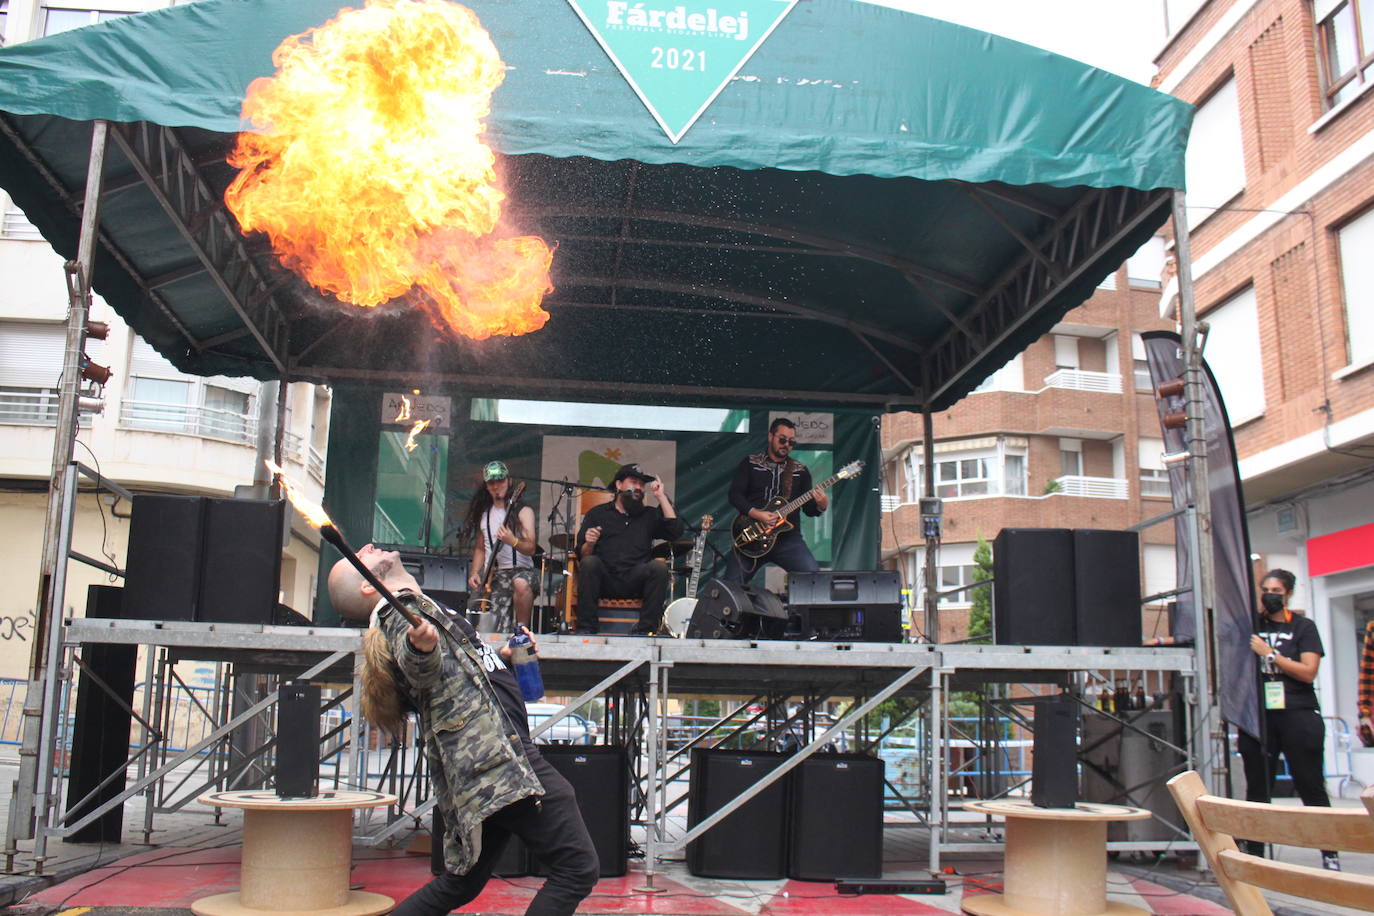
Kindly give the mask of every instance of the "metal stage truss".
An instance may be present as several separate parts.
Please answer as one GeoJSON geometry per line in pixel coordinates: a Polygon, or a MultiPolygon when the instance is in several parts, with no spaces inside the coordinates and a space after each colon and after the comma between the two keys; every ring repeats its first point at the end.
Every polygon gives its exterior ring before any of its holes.
{"type": "MultiPolygon", "coordinates": [[[[948,695],[976,684],[1049,684],[1082,689],[1122,671],[1180,678],[1182,696],[1194,697],[1195,653],[1189,649],[999,646],[618,638],[597,640],[547,635],[539,639],[543,673],[550,695],[575,697],[533,731],[536,738],[563,717],[598,697],[606,703],[605,740],[630,748],[632,779],[631,815],[643,829],[646,869],[651,881],[659,859],[674,855],[813,753],[852,733],[856,750],[871,750],[883,737],[866,724],[865,715],[891,696],[916,698],[924,758],[915,792],[888,788],[930,833],[929,865],[937,873],[942,853],[1000,848],[991,829],[970,842],[948,788],[960,765],[951,761],[951,748],[964,734],[948,715],[948,695]],[[764,742],[790,731],[807,739],[781,766],[707,818],[684,832],[680,808],[686,794],[669,788],[686,773],[691,748],[730,741],[746,728],[764,742]],[[667,732],[674,701],[704,696],[723,698],[721,720],[671,750],[667,732]],[[815,715],[822,702],[852,699],[844,714],[825,728],[815,715]]],[[[70,836],[116,805],[141,794],[146,797],[144,842],[151,842],[156,814],[180,810],[204,791],[265,779],[276,733],[262,722],[277,700],[276,686],[290,678],[312,678],[334,686],[324,703],[321,760],[335,760],[334,786],[384,789],[401,797],[396,807],[358,815],[356,839],[378,845],[423,817],[432,805],[418,754],[400,743],[384,745],[352,711],[360,665],[360,632],[354,629],[291,627],[74,618],[65,621],[62,632],[62,697],[49,714],[70,717],[83,650],[102,643],[143,647],[146,690],[134,718],[126,789],[93,808],[82,798],[64,808],[57,790],[34,835],[35,870],[41,872],[48,840],[70,836]],[[169,696],[182,685],[174,664],[190,660],[216,663],[223,690],[214,700],[195,704],[208,723],[200,739],[174,751],[167,742],[169,696]]],[[[1168,843],[1123,841],[1110,844],[1117,851],[1188,847],[1185,837],[1168,843]]],[[[53,786],[61,785],[60,753],[46,755],[53,786]]],[[[1190,765],[1206,745],[1189,740],[1180,750],[1190,765]]],[[[1009,711],[1017,698],[990,701],[1009,711]]],[[[1020,784],[1008,781],[995,794],[1016,790],[1020,784]]],[[[12,870],[16,850],[11,839],[7,850],[12,870]]]]}

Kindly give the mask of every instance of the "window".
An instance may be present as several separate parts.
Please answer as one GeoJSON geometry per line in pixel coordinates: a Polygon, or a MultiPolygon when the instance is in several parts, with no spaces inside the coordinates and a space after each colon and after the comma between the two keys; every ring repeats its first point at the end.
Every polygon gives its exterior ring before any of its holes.
{"type": "Polygon", "coordinates": [[[1150,373],[1143,340],[1139,334],[1132,334],[1132,350],[1133,372],[1135,389],[1139,391],[1153,391],[1153,383],[1150,373]]]}
{"type": "Polygon", "coordinates": [[[936,494],[943,498],[977,495],[985,495],[989,494],[990,461],[984,458],[937,461],[936,494]]]}
{"type": "Polygon", "coordinates": [[[1079,355],[1079,342],[1077,337],[1058,335],[1054,335],[1055,363],[1057,368],[1078,369],[1080,364],[1079,355]]]}
{"type": "Polygon", "coordinates": [[[1024,455],[1016,454],[1007,454],[1005,458],[1004,475],[1004,491],[1006,495],[1013,495],[1022,496],[1026,495],[1026,460],[1024,455]]]}
{"type": "Polygon", "coordinates": [[[1138,454],[1140,493],[1141,497],[1168,497],[1172,494],[1168,473],[1163,464],[1164,447],[1162,439],[1142,437],[1138,441],[1138,454]]]}
{"type": "Polygon", "coordinates": [[[1024,376],[1021,355],[1017,354],[1009,362],[986,378],[971,393],[977,393],[991,391],[1024,391],[1024,376]]]}
{"type": "Polygon", "coordinates": [[[1254,288],[1248,288],[1201,316],[1211,326],[1203,355],[1215,375],[1232,425],[1236,426],[1263,415],[1265,406],[1264,383],[1264,366],[1261,357],[1254,288]]]}
{"type": "Polygon", "coordinates": [[[1318,54],[1320,60],[1323,89],[1327,107],[1333,107],[1357,95],[1374,74],[1374,2],[1370,0],[1317,0],[1314,4],[1314,18],[1317,22],[1318,54]]]}
{"type": "MultiPolygon", "coordinates": [[[[962,565],[952,566],[940,565],[939,570],[939,591],[944,592],[954,588],[970,585],[977,580],[977,567],[972,565],[962,565]]],[[[942,597],[939,602],[941,607],[957,606],[961,608],[972,604],[972,589],[954,594],[942,597]]]]}
{"type": "Polygon", "coordinates": [[[1165,241],[1163,237],[1155,236],[1145,242],[1127,261],[1127,273],[1129,285],[1137,287],[1158,288],[1162,287],[1162,276],[1166,261],[1165,241]]]}
{"type": "Polygon", "coordinates": [[[99,11],[88,9],[50,8],[45,9],[43,36],[47,36],[129,15],[129,12],[99,11]]]}
{"type": "MultiPolygon", "coordinates": [[[[1374,210],[1370,210],[1338,231],[1349,359],[1349,365],[1360,365],[1374,360],[1374,266],[1369,255],[1374,249],[1374,210]]],[[[1370,0],[1368,6],[1374,7],[1374,0],[1370,0]]]]}
{"type": "Polygon", "coordinates": [[[1062,476],[1082,476],[1082,440],[1061,438],[1059,442],[1060,454],[1060,472],[1062,476]]]}
{"type": "Polygon", "coordinates": [[[150,431],[189,434],[247,444],[252,442],[256,425],[253,400],[259,383],[252,379],[192,377],[179,372],[149,344],[140,338],[134,338],[127,371],[130,384],[121,407],[120,420],[125,427],[150,431]]]}
{"type": "MultiPolygon", "coordinates": [[[[1144,580],[1144,596],[1153,595],[1172,590],[1176,587],[1176,559],[1173,545],[1145,544],[1143,548],[1142,576],[1144,580]]],[[[1167,603],[1172,598],[1159,599],[1160,603],[1167,603]]]]}
{"type": "MultiPolygon", "coordinates": [[[[1015,436],[973,440],[960,440],[936,444],[936,470],[935,493],[942,498],[955,498],[1006,495],[1026,495],[1026,439],[1015,436]]],[[[907,461],[907,502],[914,502],[925,492],[920,445],[909,450],[907,461]]]]}
{"type": "Polygon", "coordinates": [[[1239,110],[1235,80],[1231,78],[1197,107],[1185,156],[1188,222],[1190,227],[1203,221],[1243,190],[1245,186],[1245,168],[1239,110]]]}
{"type": "MultiPolygon", "coordinates": [[[[0,321],[0,424],[39,425],[55,425],[57,418],[60,380],[64,361],[66,326],[61,322],[0,321]]],[[[105,364],[104,342],[89,339],[84,350],[92,361],[105,364]]],[[[79,420],[83,425],[89,423],[89,416],[82,414],[79,420]]]]}

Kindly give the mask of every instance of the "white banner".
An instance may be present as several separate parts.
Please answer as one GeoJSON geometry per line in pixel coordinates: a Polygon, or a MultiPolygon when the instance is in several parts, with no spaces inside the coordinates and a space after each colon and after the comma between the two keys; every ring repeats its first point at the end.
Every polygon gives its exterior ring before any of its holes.
{"type": "Polygon", "coordinates": [[[796,425],[796,441],[798,445],[834,444],[834,417],[832,413],[794,413],[774,411],[769,413],[769,427],[777,418],[787,418],[796,425]]]}

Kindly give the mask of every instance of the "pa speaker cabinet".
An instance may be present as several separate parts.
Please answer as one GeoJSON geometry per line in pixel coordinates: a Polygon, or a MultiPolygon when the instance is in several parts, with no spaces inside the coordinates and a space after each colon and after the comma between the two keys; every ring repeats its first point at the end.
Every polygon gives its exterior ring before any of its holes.
{"type": "MultiPolygon", "coordinates": [[[[71,755],[67,802],[73,819],[79,819],[88,811],[121,794],[125,788],[137,651],[137,646],[93,643],[82,647],[81,655],[85,665],[79,676],[75,717],[70,750],[71,755]],[[80,805],[94,791],[94,796],[80,805]]],[[[65,842],[80,843],[100,842],[117,843],[121,841],[124,807],[122,802],[71,835],[63,838],[65,842]]],[[[92,584],[88,589],[86,617],[91,618],[118,618],[121,612],[123,588],[92,584]]]]}
{"type": "Polygon", "coordinates": [[[1034,728],[1031,796],[1032,802],[1036,807],[1071,808],[1077,801],[1077,761],[1079,704],[1072,695],[1062,694],[1057,696],[1037,700],[1034,705],[1034,728]]]}
{"type": "Polygon", "coordinates": [[[1015,529],[1003,528],[994,541],[994,640],[998,645],[1076,645],[1073,533],[1067,529],[1015,529]]]}
{"type": "MultiPolygon", "coordinates": [[[[539,752],[573,787],[581,813],[599,860],[601,877],[621,876],[626,873],[629,842],[629,795],[630,781],[628,755],[624,747],[617,745],[540,745],[539,752]]],[[[531,874],[548,874],[543,863],[531,855],[531,874]]]]}
{"type": "Polygon", "coordinates": [[[309,681],[293,680],[282,684],[279,693],[275,791],[280,798],[309,798],[318,794],[321,687],[309,681]]]}
{"type": "Polygon", "coordinates": [[[790,573],[788,577],[788,605],[796,619],[795,627],[800,637],[836,641],[901,642],[900,587],[897,571],[823,571],[808,573],[790,573]]]}
{"type": "MultiPolygon", "coordinates": [[[[787,796],[784,782],[779,780],[687,846],[687,868],[692,875],[708,877],[750,879],[784,878],[786,864],[787,796]]],[[[688,825],[690,829],[777,768],[787,759],[787,755],[775,752],[753,752],[698,748],[692,750],[689,786],[688,825]]]]}
{"type": "Polygon", "coordinates": [[[200,591],[200,558],[204,526],[205,499],[201,497],[158,494],[138,494],[133,497],[126,562],[124,616],[130,619],[180,621],[193,621],[200,591]]]}
{"type": "Polygon", "coordinates": [[[1142,639],[1139,545],[1139,534],[1133,531],[1078,529],[1073,532],[1077,645],[1115,647],[1140,646],[1142,639]]]}
{"type": "Polygon", "coordinates": [[[777,595],[762,588],[715,579],[701,587],[686,633],[687,638],[722,639],[746,639],[758,636],[769,638],[781,636],[786,628],[788,615],[786,609],[777,595]]]}
{"type": "Polygon", "coordinates": [[[791,772],[790,817],[787,876],[803,880],[822,880],[881,877],[884,774],[884,763],[881,759],[859,754],[816,754],[803,761],[791,772]]]}
{"type": "Polygon", "coordinates": [[[279,592],[285,500],[207,499],[200,598],[196,620],[207,622],[268,624],[272,622],[279,592]]]}

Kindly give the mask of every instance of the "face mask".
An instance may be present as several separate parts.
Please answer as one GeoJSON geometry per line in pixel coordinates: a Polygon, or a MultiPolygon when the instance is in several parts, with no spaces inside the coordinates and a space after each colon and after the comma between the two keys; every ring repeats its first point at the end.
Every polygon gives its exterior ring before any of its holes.
{"type": "Polygon", "coordinates": [[[636,516],[642,513],[645,509],[642,490],[627,489],[621,491],[621,503],[626,512],[631,516],[636,516]]]}
{"type": "Polygon", "coordinates": [[[1274,614],[1283,611],[1285,600],[1282,595],[1271,593],[1263,593],[1261,596],[1261,604],[1266,614],[1274,614]]]}

